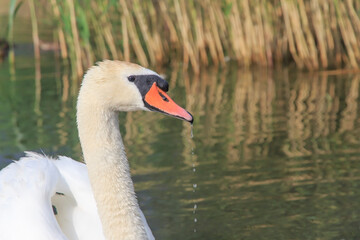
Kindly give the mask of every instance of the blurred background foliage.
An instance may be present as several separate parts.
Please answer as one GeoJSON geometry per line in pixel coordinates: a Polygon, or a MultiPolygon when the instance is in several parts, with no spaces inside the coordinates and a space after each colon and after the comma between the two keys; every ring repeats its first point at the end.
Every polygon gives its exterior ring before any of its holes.
{"type": "Polygon", "coordinates": [[[39,58],[41,48],[58,50],[61,57],[70,64],[79,77],[86,68],[94,64],[96,60],[108,58],[137,62],[146,67],[163,65],[173,61],[182,61],[185,69],[189,67],[198,74],[202,66],[223,65],[230,61],[236,61],[240,67],[248,67],[253,65],[270,66],[285,64],[308,70],[345,68],[358,69],[360,62],[360,1],[348,0],[223,0],[219,1],[211,0],[196,1],[176,0],[157,1],[153,0],[51,0],[47,1],[43,0],[5,0],[2,6],[9,5],[7,24],[2,23],[1,28],[7,27],[8,31],[0,30],[0,37],[6,37],[9,42],[13,42],[13,23],[17,10],[21,10],[21,17],[28,16],[31,20],[35,57],[39,58]],[[43,29],[52,30],[51,39],[39,39],[39,32],[43,29]]]}

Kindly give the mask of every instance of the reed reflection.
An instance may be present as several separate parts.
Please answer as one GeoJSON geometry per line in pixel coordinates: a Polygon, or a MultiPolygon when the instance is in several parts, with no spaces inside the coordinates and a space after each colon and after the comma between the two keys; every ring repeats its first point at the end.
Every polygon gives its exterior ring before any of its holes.
{"type": "Polygon", "coordinates": [[[198,133],[197,138],[206,145],[211,146],[219,142],[218,135],[224,135],[223,143],[227,144],[228,153],[234,156],[231,160],[236,156],[244,156],[245,160],[258,156],[267,156],[269,149],[256,150],[253,145],[269,143],[273,142],[275,137],[281,136],[282,143],[279,148],[287,157],[304,156],[315,153],[328,153],[332,151],[321,139],[354,130],[357,126],[358,106],[359,75],[339,76],[328,76],[324,74],[311,74],[301,73],[291,74],[286,70],[274,73],[265,71],[242,72],[228,72],[224,71],[220,73],[211,71],[200,74],[198,78],[191,78],[185,73],[183,77],[186,94],[186,108],[194,112],[198,120],[195,124],[195,129],[198,133]],[[241,149],[237,147],[240,143],[242,145],[241,149]]]}

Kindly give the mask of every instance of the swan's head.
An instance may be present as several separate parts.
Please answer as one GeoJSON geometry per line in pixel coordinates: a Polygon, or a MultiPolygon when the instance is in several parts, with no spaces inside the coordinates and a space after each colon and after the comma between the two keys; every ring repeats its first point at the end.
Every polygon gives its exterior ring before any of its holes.
{"type": "Polygon", "coordinates": [[[94,108],[99,107],[103,109],[109,109],[115,111],[127,111],[144,110],[160,112],[192,123],[193,119],[192,115],[184,109],[177,105],[166,93],[168,90],[168,83],[160,76],[155,72],[135,64],[126,62],[105,60],[90,68],[84,77],[78,100],[78,109],[80,104],[92,104],[94,108]]]}

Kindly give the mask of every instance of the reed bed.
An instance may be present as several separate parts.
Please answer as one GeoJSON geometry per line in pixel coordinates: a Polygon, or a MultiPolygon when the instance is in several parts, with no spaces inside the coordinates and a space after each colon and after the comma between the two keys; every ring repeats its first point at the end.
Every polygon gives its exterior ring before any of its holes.
{"type": "Polygon", "coordinates": [[[243,67],[254,65],[270,66],[295,63],[298,68],[311,70],[324,69],[353,68],[358,69],[360,65],[360,2],[352,0],[225,0],[218,1],[212,0],[195,1],[175,0],[158,1],[152,0],[85,0],[81,1],[69,0],[55,0],[47,1],[43,0],[37,2],[35,10],[43,14],[39,17],[53,19],[54,33],[59,44],[62,58],[68,59],[79,75],[83,74],[83,69],[91,65],[98,59],[108,58],[135,61],[144,66],[165,64],[175,60],[182,60],[184,68],[191,67],[197,74],[204,65],[224,65],[228,60],[233,60],[243,67]]]}

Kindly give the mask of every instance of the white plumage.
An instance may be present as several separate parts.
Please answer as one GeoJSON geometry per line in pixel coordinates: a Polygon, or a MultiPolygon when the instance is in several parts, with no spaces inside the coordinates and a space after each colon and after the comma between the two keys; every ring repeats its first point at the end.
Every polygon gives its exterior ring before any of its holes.
{"type": "MultiPolygon", "coordinates": [[[[60,239],[79,239],[98,240],[105,239],[102,229],[95,201],[89,180],[86,165],[64,156],[59,156],[58,159],[52,159],[46,156],[32,152],[26,152],[26,156],[9,165],[0,172],[0,239],[35,239],[39,240],[60,239]],[[9,226],[16,226],[17,230],[11,227],[9,226]]],[[[154,239],[144,216],[143,219],[149,239],[154,239]]]]}

